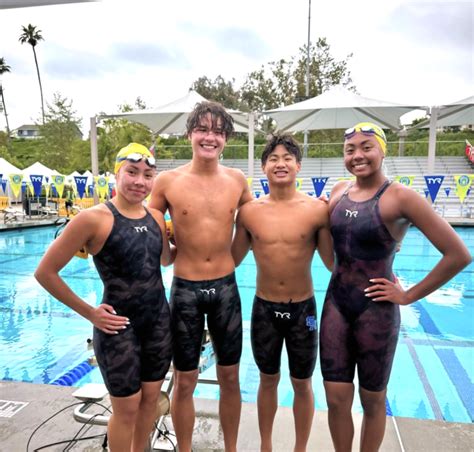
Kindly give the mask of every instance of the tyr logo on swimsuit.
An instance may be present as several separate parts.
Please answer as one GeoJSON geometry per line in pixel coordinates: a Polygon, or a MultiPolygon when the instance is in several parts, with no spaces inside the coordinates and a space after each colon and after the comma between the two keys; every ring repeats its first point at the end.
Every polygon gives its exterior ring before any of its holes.
{"type": "Polygon", "coordinates": [[[356,218],[358,213],[358,211],[357,210],[353,211],[352,211],[348,209],[346,209],[345,212],[345,216],[348,217],[352,218],[352,217],[356,218]]]}
{"type": "Polygon", "coordinates": [[[283,318],[290,319],[291,317],[290,313],[289,312],[283,313],[285,312],[275,312],[276,319],[277,318],[283,318]]]}
{"type": "Polygon", "coordinates": [[[210,288],[212,289],[200,289],[199,288],[200,292],[205,293],[208,295],[211,294],[215,295],[215,288],[210,288]]]}
{"type": "Polygon", "coordinates": [[[135,226],[134,228],[136,232],[148,232],[147,226],[135,226]]]}

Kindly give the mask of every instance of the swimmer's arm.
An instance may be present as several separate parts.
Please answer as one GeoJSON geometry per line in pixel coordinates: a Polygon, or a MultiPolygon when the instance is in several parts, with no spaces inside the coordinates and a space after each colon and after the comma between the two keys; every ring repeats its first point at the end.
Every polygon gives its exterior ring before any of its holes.
{"type": "Polygon", "coordinates": [[[169,175],[165,172],[163,172],[158,174],[154,181],[149,203],[148,204],[149,207],[160,211],[164,214],[168,208],[168,203],[165,194],[165,189],[168,183],[169,175]]]}
{"type": "Polygon", "coordinates": [[[236,228],[233,240],[231,249],[233,258],[236,266],[240,265],[240,264],[247,254],[250,248],[251,240],[250,234],[245,227],[242,220],[242,213],[243,212],[239,211],[236,222],[236,228]]]}
{"type": "Polygon", "coordinates": [[[75,294],[60,276],[59,272],[72,258],[77,251],[86,246],[96,232],[98,224],[94,212],[83,211],[70,222],[59,237],[55,239],[46,252],[34,274],[39,283],[53,296],[79,314],[93,323],[96,327],[109,334],[117,334],[117,330],[125,328],[128,321],[128,318],[115,315],[112,306],[102,304],[96,308],[88,304],[75,294]]]}
{"type": "Polygon", "coordinates": [[[241,196],[239,200],[239,207],[243,205],[248,202],[252,201],[253,200],[253,196],[250,190],[248,185],[247,180],[244,175],[240,171],[239,177],[242,187],[242,192],[241,196]]]}
{"type": "Polygon", "coordinates": [[[322,261],[328,270],[332,272],[334,264],[334,254],[332,237],[329,228],[329,224],[326,224],[318,230],[317,235],[317,249],[322,261]]]}
{"type": "Polygon", "coordinates": [[[162,237],[162,251],[161,255],[160,260],[161,265],[166,266],[170,265],[173,263],[176,256],[176,247],[170,245],[169,241],[167,236],[166,225],[164,218],[163,213],[155,209],[150,209],[151,214],[157,222],[160,228],[162,237]]]}
{"type": "Polygon", "coordinates": [[[401,212],[401,216],[407,219],[417,227],[441,253],[442,257],[435,267],[430,271],[426,277],[406,291],[397,283],[393,283],[383,278],[375,278],[370,281],[374,284],[366,289],[368,296],[375,301],[390,301],[397,304],[405,305],[410,304],[428,295],[443,285],[458,273],[472,261],[469,251],[461,239],[450,225],[434,211],[427,201],[412,190],[404,187],[398,191],[398,202],[401,212]]]}

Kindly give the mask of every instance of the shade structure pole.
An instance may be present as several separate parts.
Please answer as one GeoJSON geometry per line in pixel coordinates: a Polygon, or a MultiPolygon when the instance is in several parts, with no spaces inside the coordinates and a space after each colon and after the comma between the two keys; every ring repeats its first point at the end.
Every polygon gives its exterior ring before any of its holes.
{"type": "Polygon", "coordinates": [[[429,131],[428,157],[428,171],[431,175],[433,173],[435,166],[436,142],[436,129],[439,107],[432,107],[431,110],[430,122],[429,131]]]}
{"type": "MultiPolygon", "coordinates": [[[[95,116],[90,118],[90,135],[91,157],[91,166],[93,177],[93,181],[95,180],[94,177],[98,176],[99,172],[98,154],[97,137],[97,117],[95,116]]],[[[97,205],[99,202],[98,196],[95,189],[94,191],[94,205],[97,205]]]]}
{"type": "Polygon", "coordinates": [[[254,173],[254,135],[255,113],[251,112],[248,116],[248,168],[247,177],[253,177],[254,173]]]}
{"type": "MultiPolygon", "coordinates": [[[[307,100],[309,97],[310,72],[310,35],[311,13],[311,0],[309,0],[308,19],[308,26],[307,47],[307,51],[306,74],[306,85],[305,94],[307,100]]],[[[307,128],[304,132],[304,138],[303,155],[305,158],[308,157],[308,131],[307,128]]]]}

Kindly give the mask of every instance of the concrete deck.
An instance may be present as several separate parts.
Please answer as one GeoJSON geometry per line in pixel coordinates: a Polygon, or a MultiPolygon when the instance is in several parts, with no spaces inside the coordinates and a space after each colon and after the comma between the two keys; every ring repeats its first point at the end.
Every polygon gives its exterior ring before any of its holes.
{"type": "MultiPolygon", "coordinates": [[[[78,401],[71,395],[77,388],[14,382],[0,381],[0,397],[5,400],[29,403],[10,418],[0,417],[0,448],[1,452],[31,451],[51,443],[70,439],[74,437],[82,425],[75,421],[72,414],[74,408],[65,408],[78,401]],[[33,432],[46,420],[62,409],[66,409],[36,431],[27,449],[27,444],[33,432]]],[[[380,452],[442,452],[455,451],[470,452],[474,451],[474,425],[388,417],[385,437],[380,452]]],[[[219,427],[217,410],[219,402],[210,400],[196,399],[195,403],[197,415],[194,438],[194,451],[203,452],[212,452],[223,451],[222,433],[219,427]]],[[[238,450],[244,452],[259,451],[259,438],[256,405],[243,403],[239,434],[238,450]]],[[[294,436],[292,408],[279,407],[274,426],[274,452],[292,452],[294,436]]],[[[314,420],[308,450],[325,452],[333,449],[327,425],[327,412],[317,411],[314,420]]],[[[71,450],[89,452],[102,450],[103,437],[78,442],[71,450]]],[[[105,433],[106,427],[94,426],[85,428],[80,436],[91,436],[105,433]]],[[[361,414],[354,415],[356,431],[353,451],[357,450],[361,420],[361,414]]],[[[47,451],[62,451],[67,444],[49,447],[47,451]]],[[[166,425],[172,429],[171,419],[167,416],[166,425]]]]}

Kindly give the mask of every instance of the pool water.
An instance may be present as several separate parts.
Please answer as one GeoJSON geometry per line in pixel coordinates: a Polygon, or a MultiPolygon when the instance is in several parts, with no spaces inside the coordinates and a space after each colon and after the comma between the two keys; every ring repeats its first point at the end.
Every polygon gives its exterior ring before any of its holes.
{"type": "MultiPolygon", "coordinates": [[[[34,279],[33,273],[42,255],[55,236],[56,227],[49,227],[0,232],[0,313],[1,317],[0,338],[0,378],[8,380],[81,386],[87,382],[102,382],[99,370],[89,365],[88,360],[93,354],[86,340],[93,335],[90,323],[50,296],[34,279]]],[[[419,302],[402,308],[402,326],[387,396],[387,413],[398,416],[461,422],[474,422],[474,390],[472,381],[474,373],[473,345],[474,341],[474,263],[443,287],[419,302]]],[[[250,344],[250,327],[251,305],[255,292],[256,270],[253,256],[250,252],[236,272],[242,300],[244,328],[244,347],[240,370],[242,398],[244,402],[255,402],[258,385],[258,370],[253,361],[250,344]]],[[[395,260],[394,269],[401,283],[407,287],[416,283],[436,264],[440,254],[416,228],[411,227],[395,260]]],[[[99,303],[102,291],[102,285],[91,259],[74,258],[60,273],[77,294],[93,306],[99,303]]],[[[326,289],[330,275],[316,254],[312,265],[319,320],[326,289]]],[[[279,388],[279,406],[292,406],[293,397],[285,350],[282,357],[282,373],[279,388]]],[[[318,359],[313,379],[316,409],[327,409],[318,359]]],[[[211,385],[198,385],[195,396],[218,399],[218,387],[211,385]]],[[[469,248],[474,254],[474,228],[455,228],[469,248]]],[[[172,268],[163,268],[163,276],[168,297],[172,276],[172,268]]],[[[215,377],[215,365],[202,373],[203,378],[215,377]]],[[[360,401],[355,399],[353,411],[361,411],[360,401]]]]}

